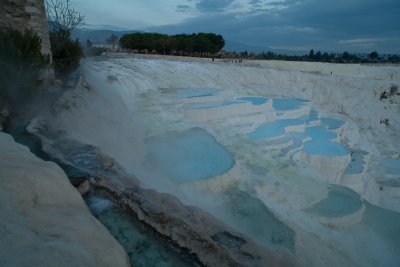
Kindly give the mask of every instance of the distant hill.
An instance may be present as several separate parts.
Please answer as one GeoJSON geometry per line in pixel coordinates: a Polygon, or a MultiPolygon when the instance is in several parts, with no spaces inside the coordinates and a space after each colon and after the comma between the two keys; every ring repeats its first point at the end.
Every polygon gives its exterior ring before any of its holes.
{"type": "Polygon", "coordinates": [[[232,41],[230,40],[225,40],[225,45],[224,50],[230,52],[242,52],[246,51],[249,53],[253,52],[259,54],[257,53],[261,53],[264,51],[268,51],[271,49],[267,47],[249,45],[232,41]]]}
{"type": "Polygon", "coordinates": [[[225,40],[225,45],[224,50],[230,52],[234,52],[234,51],[238,52],[242,52],[246,51],[249,53],[253,52],[257,54],[259,54],[263,52],[266,52],[271,51],[277,54],[296,55],[301,55],[308,54],[308,51],[285,50],[283,49],[273,49],[266,46],[265,47],[261,46],[250,45],[236,42],[229,40],[225,40]]]}
{"type": "Polygon", "coordinates": [[[120,37],[126,34],[138,32],[133,30],[129,31],[104,30],[81,29],[80,29],[76,29],[72,32],[71,36],[73,40],[78,39],[81,43],[85,44],[87,39],[88,39],[94,44],[107,44],[106,40],[113,34],[118,36],[119,37],[120,37]]]}

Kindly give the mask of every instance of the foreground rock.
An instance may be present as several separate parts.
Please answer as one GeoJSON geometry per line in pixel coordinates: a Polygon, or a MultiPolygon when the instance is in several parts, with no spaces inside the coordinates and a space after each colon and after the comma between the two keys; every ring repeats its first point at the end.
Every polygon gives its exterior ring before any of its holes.
{"type": "Polygon", "coordinates": [[[123,249],[99,222],[92,216],[79,194],[70,183],[62,170],[54,163],[42,161],[29,152],[28,148],[14,142],[11,136],[0,132],[0,266],[129,266],[129,261],[123,249]]]}
{"type": "Polygon", "coordinates": [[[206,266],[294,266],[293,255],[285,250],[274,249],[261,246],[245,235],[237,232],[202,209],[192,206],[186,206],[175,196],[149,189],[144,189],[136,178],[128,175],[120,165],[107,155],[102,154],[101,150],[93,146],[84,144],[71,139],[47,139],[39,129],[44,129],[45,121],[33,120],[27,130],[41,139],[43,151],[66,169],[67,173],[70,177],[88,177],[94,190],[105,195],[130,214],[134,215],[141,221],[148,225],[160,234],[166,237],[182,248],[186,249],[191,254],[195,255],[199,261],[206,266]]]}

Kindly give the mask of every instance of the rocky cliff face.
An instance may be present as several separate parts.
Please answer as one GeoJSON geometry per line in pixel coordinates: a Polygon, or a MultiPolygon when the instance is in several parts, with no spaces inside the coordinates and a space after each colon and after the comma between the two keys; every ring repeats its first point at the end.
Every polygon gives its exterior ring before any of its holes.
{"type": "Polygon", "coordinates": [[[0,0],[0,28],[8,27],[19,30],[32,29],[42,40],[42,53],[51,55],[51,48],[49,39],[47,19],[45,9],[44,0],[0,0]]]}

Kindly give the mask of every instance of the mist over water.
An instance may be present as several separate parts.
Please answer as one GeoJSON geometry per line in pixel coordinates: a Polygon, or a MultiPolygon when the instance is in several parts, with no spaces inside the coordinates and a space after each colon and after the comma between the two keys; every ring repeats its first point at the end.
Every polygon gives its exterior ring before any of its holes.
{"type": "Polygon", "coordinates": [[[93,214],[102,222],[125,249],[132,263],[136,266],[144,267],[149,266],[181,267],[194,266],[200,266],[199,263],[172,244],[156,235],[152,230],[140,224],[138,219],[128,215],[110,201],[104,198],[93,196],[89,196],[86,201],[93,214]]]}
{"type": "MultiPolygon", "coordinates": [[[[349,117],[334,111],[336,102],[324,100],[313,91],[318,79],[324,79],[325,84],[339,86],[330,76],[318,76],[305,73],[275,71],[243,66],[238,67],[220,63],[216,64],[133,58],[129,57],[87,61],[81,87],[65,97],[64,102],[72,108],[60,114],[54,126],[64,130],[66,136],[101,148],[103,152],[114,158],[129,172],[138,178],[142,186],[175,195],[186,204],[201,207],[238,231],[247,235],[263,246],[284,249],[293,252],[301,266],[328,266],[335,261],[340,266],[372,266],[377,263],[395,267],[399,260],[393,247],[400,239],[398,232],[391,231],[392,237],[376,229],[383,227],[371,214],[380,213],[391,218],[391,223],[399,221],[398,214],[369,204],[365,199],[379,203],[373,191],[364,192],[359,190],[360,178],[350,193],[331,187],[333,183],[348,183],[353,176],[343,176],[364,173],[367,169],[365,156],[370,150],[364,136],[355,135],[357,126],[349,117]],[[360,143],[357,154],[351,144],[360,143]],[[343,171],[354,166],[358,167],[351,171],[343,171]],[[301,94],[307,99],[298,99],[301,94]]],[[[327,87],[317,88],[324,97],[339,97],[330,95],[324,96],[325,89],[332,93],[327,87]]]]}

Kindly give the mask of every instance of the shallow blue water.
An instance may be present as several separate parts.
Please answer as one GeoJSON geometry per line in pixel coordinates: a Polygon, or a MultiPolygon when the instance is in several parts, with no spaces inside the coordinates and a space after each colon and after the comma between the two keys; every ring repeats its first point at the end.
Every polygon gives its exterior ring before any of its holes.
{"type": "Polygon", "coordinates": [[[330,118],[321,118],[321,124],[325,126],[329,129],[337,129],[341,127],[345,122],[342,120],[330,118]]]}
{"type": "Polygon", "coordinates": [[[312,140],[304,143],[304,147],[303,148],[305,152],[312,154],[314,154],[326,156],[344,156],[348,154],[348,153],[347,149],[340,144],[328,141],[329,140],[312,140]]]}
{"type": "Polygon", "coordinates": [[[394,175],[400,175],[400,162],[399,160],[391,159],[384,159],[383,162],[383,164],[386,168],[388,173],[394,175]]]}
{"type": "Polygon", "coordinates": [[[109,231],[124,248],[130,258],[132,266],[139,267],[155,266],[172,267],[200,266],[197,262],[193,261],[189,255],[166,240],[166,239],[159,236],[143,225],[139,221],[136,217],[131,216],[108,200],[99,196],[92,196],[86,197],[86,202],[92,213],[109,231]]]}
{"type": "Polygon", "coordinates": [[[310,116],[306,116],[308,117],[304,117],[302,118],[304,122],[308,125],[312,122],[314,122],[320,119],[310,116]]]}
{"type": "Polygon", "coordinates": [[[193,103],[184,105],[184,108],[187,109],[201,109],[214,108],[219,107],[223,105],[223,102],[208,102],[204,103],[193,103]]]}
{"type": "Polygon", "coordinates": [[[287,136],[291,138],[293,140],[293,144],[289,147],[282,150],[283,153],[287,153],[292,150],[300,148],[303,144],[303,141],[306,137],[306,135],[302,133],[298,133],[294,132],[292,133],[288,133],[288,135],[287,136]]]}
{"type": "Polygon", "coordinates": [[[229,100],[225,101],[211,102],[199,103],[195,103],[187,104],[183,107],[186,109],[203,109],[214,108],[231,105],[238,104],[246,103],[245,101],[235,100],[229,100]]]}
{"type": "Polygon", "coordinates": [[[149,138],[146,142],[148,146],[148,159],[151,167],[157,166],[159,170],[165,173],[168,178],[182,182],[203,179],[222,174],[231,169],[234,164],[234,156],[226,148],[216,141],[213,135],[200,128],[193,128],[183,132],[170,132],[162,135],[149,138]]]}
{"type": "Polygon", "coordinates": [[[366,207],[363,218],[363,223],[367,225],[370,229],[374,231],[384,238],[387,243],[389,249],[394,251],[395,255],[398,255],[396,259],[391,259],[396,262],[389,262],[386,264],[381,265],[384,266],[400,266],[400,213],[389,210],[384,209],[373,205],[366,201],[363,201],[366,207]]]}
{"type": "Polygon", "coordinates": [[[353,213],[357,211],[362,207],[363,203],[358,194],[351,190],[345,187],[337,186],[332,186],[328,194],[328,197],[322,200],[311,207],[309,211],[315,214],[326,217],[339,217],[348,215],[353,213]]]}
{"type": "Polygon", "coordinates": [[[313,109],[311,109],[309,114],[310,118],[317,119],[318,119],[318,111],[312,108],[313,109]]]}
{"type": "Polygon", "coordinates": [[[218,89],[210,88],[189,88],[187,89],[183,89],[179,90],[177,94],[176,93],[177,98],[191,98],[198,97],[211,96],[216,95],[219,91],[218,89]]]}
{"type": "Polygon", "coordinates": [[[233,189],[223,192],[224,204],[228,208],[223,210],[221,215],[231,221],[242,232],[253,238],[258,242],[268,247],[272,246],[275,247],[286,248],[293,252],[295,248],[295,232],[287,225],[276,217],[261,200],[243,191],[233,189]]]}
{"type": "Polygon", "coordinates": [[[351,161],[347,167],[344,172],[346,174],[359,174],[363,172],[364,168],[365,167],[363,167],[365,163],[363,159],[364,155],[368,154],[364,151],[352,151],[351,155],[352,157],[351,161]]]}
{"type": "Polygon", "coordinates": [[[302,106],[304,102],[306,102],[305,100],[297,99],[273,99],[273,108],[278,111],[285,111],[290,110],[297,109],[302,106]]]}
{"type": "Polygon", "coordinates": [[[305,134],[314,140],[331,140],[336,138],[337,136],[336,134],[329,131],[323,128],[316,126],[312,127],[307,127],[305,130],[305,134]]]}
{"type": "Polygon", "coordinates": [[[248,134],[248,137],[253,140],[264,138],[269,138],[279,136],[284,134],[285,132],[285,127],[287,126],[304,124],[304,121],[301,119],[284,119],[282,120],[278,120],[274,122],[262,125],[259,127],[254,131],[248,134]]]}
{"type": "Polygon", "coordinates": [[[265,104],[268,100],[268,98],[262,97],[249,96],[247,97],[242,97],[237,100],[242,100],[250,102],[254,105],[260,105],[265,104]]]}

